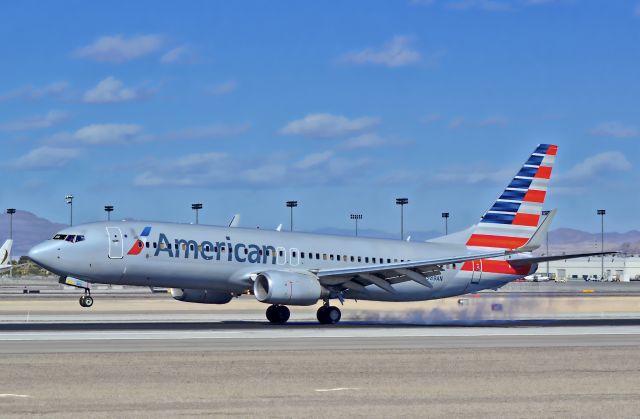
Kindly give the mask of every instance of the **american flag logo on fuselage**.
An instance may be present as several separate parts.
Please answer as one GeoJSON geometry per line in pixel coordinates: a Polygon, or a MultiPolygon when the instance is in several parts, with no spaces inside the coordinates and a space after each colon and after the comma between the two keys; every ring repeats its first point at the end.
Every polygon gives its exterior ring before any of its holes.
{"type": "Polygon", "coordinates": [[[518,173],[494,204],[484,215],[467,241],[467,246],[513,249],[525,245],[535,232],[539,223],[558,146],[547,144],[540,144],[525,163],[518,173]]]}

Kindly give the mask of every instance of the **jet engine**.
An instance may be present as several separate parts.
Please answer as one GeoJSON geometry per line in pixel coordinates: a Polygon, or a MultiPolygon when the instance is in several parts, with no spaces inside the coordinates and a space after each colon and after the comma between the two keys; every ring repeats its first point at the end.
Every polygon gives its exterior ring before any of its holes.
{"type": "Polygon", "coordinates": [[[174,299],[185,302],[209,304],[226,304],[232,299],[232,295],[228,293],[216,291],[209,289],[187,289],[171,288],[171,294],[174,299]]]}
{"type": "Polygon", "coordinates": [[[320,299],[328,295],[329,291],[321,285],[317,277],[309,273],[281,271],[267,271],[257,275],[254,284],[254,294],[257,300],[261,302],[273,304],[308,305],[313,305],[320,299]]]}

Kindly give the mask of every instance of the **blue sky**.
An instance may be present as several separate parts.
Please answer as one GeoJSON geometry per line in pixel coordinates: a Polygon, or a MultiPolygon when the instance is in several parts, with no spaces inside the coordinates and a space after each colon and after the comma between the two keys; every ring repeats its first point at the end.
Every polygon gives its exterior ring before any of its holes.
{"type": "Polygon", "coordinates": [[[289,220],[285,200],[297,199],[296,227],[303,230],[330,227],[350,228],[349,212],[363,212],[363,227],[395,232],[398,222],[397,196],[407,196],[406,231],[442,229],[441,211],[450,211],[452,230],[475,223],[538,143],[551,142],[560,146],[547,206],[560,209],[555,226],[598,231],[597,207],[608,209],[607,230],[638,229],[640,132],[640,5],[639,1],[519,0],[419,0],[320,2],[283,1],[185,2],[4,2],[0,16],[2,72],[0,79],[0,136],[4,145],[2,203],[60,222],[69,218],[63,195],[74,194],[74,220],[86,222],[104,218],[103,205],[114,204],[116,217],[187,222],[193,219],[190,203],[202,201],[201,223],[222,224],[239,211],[245,226],[274,227],[289,220]]]}

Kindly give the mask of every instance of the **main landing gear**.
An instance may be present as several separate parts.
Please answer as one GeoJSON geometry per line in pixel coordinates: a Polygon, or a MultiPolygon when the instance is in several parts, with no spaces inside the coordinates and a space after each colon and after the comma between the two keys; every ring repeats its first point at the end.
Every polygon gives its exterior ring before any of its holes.
{"type": "Polygon", "coordinates": [[[90,290],[85,289],[85,295],[84,295],[79,298],[79,302],[81,306],[87,308],[92,306],[94,301],[90,294],[90,290]]]}
{"type": "Polygon", "coordinates": [[[272,323],[278,324],[282,324],[286,323],[289,319],[290,315],[290,311],[287,306],[281,305],[272,305],[267,308],[266,312],[266,316],[268,320],[272,323]]]}
{"type": "Polygon", "coordinates": [[[335,324],[339,322],[341,318],[341,312],[339,308],[334,306],[330,306],[327,302],[317,310],[317,317],[318,321],[322,324],[335,324]]]}
{"type": "MultiPolygon", "coordinates": [[[[335,324],[339,322],[341,318],[341,312],[339,308],[334,306],[330,306],[328,302],[327,302],[317,310],[317,320],[322,324],[335,324]]],[[[284,324],[290,319],[290,311],[287,306],[274,304],[268,307],[266,311],[266,316],[269,322],[276,324],[284,324]]]]}

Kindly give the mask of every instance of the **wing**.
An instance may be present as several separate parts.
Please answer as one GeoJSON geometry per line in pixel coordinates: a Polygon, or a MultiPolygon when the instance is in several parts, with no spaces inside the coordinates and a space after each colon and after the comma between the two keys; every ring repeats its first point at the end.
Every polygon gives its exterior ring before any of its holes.
{"type": "Polygon", "coordinates": [[[328,286],[339,286],[359,291],[364,291],[366,285],[373,284],[391,293],[395,292],[393,284],[412,280],[425,286],[431,288],[431,284],[425,277],[431,275],[440,274],[443,265],[488,258],[503,257],[507,253],[503,250],[497,251],[468,253],[464,255],[387,264],[331,269],[322,269],[312,272],[317,275],[322,284],[328,286]]]}

